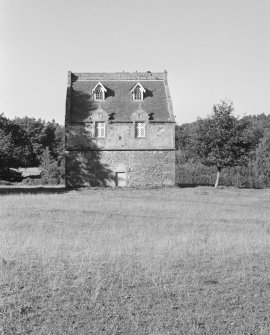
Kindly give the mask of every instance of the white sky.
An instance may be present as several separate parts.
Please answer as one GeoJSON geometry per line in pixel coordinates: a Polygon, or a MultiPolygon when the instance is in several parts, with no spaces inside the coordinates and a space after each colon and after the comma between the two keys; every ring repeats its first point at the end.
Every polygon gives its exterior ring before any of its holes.
{"type": "Polygon", "coordinates": [[[227,98],[233,101],[237,115],[270,113],[270,0],[139,0],[133,1],[114,0],[0,0],[0,112],[10,118],[17,116],[26,116],[64,122],[65,100],[67,80],[67,71],[81,72],[162,71],[167,70],[177,124],[194,121],[211,113],[213,104],[217,103],[222,99],[227,98]]]}

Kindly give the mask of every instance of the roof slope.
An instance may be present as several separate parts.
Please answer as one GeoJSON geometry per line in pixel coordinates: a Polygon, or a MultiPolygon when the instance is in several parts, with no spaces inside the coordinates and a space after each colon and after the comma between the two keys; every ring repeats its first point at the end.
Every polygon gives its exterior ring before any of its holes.
{"type": "Polygon", "coordinates": [[[110,115],[110,120],[123,122],[126,121],[131,121],[131,114],[138,109],[139,105],[149,116],[152,121],[174,122],[171,100],[167,83],[166,73],[124,73],[76,73],[70,75],[70,115],[66,118],[70,122],[85,122],[94,110],[96,110],[99,106],[110,115]],[[99,81],[107,88],[106,97],[105,101],[94,101],[92,91],[99,81]],[[140,101],[133,101],[132,98],[131,90],[138,81],[145,89],[144,100],[140,101]]]}

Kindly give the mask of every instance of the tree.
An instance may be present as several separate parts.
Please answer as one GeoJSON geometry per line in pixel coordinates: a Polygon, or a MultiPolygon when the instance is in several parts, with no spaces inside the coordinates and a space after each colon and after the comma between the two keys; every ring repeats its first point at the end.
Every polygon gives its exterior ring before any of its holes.
{"type": "Polygon", "coordinates": [[[23,130],[25,134],[25,138],[26,138],[30,145],[30,149],[28,151],[24,156],[28,166],[38,166],[40,163],[40,157],[43,151],[48,144],[48,143],[44,129],[47,126],[44,120],[32,118],[26,116],[22,118],[16,117],[13,122],[13,123],[19,126],[23,130]]]}
{"type": "Polygon", "coordinates": [[[21,166],[39,166],[41,161],[41,157],[46,147],[48,147],[51,155],[55,159],[59,160],[63,156],[62,151],[64,140],[64,127],[58,124],[53,120],[50,122],[45,122],[44,120],[32,118],[26,116],[22,118],[16,117],[13,121],[9,121],[13,126],[19,128],[21,132],[21,136],[19,136],[20,142],[24,145],[20,156],[24,159],[25,163],[21,166]]]}
{"type": "Polygon", "coordinates": [[[16,161],[14,162],[12,153],[14,149],[14,145],[12,141],[11,134],[7,134],[6,136],[5,132],[1,129],[0,130],[0,158],[1,156],[0,165],[0,169],[5,169],[9,167],[10,166],[16,166],[16,161]]]}
{"type": "Polygon", "coordinates": [[[254,171],[257,179],[259,181],[262,183],[262,186],[269,186],[270,184],[270,132],[265,134],[258,146],[256,150],[256,154],[255,159],[253,162],[254,171]]]}
{"type": "Polygon", "coordinates": [[[253,133],[251,129],[251,123],[247,120],[238,120],[233,114],[234,110],[232,102],[222,101],[218,104],[214,105],[212,114],[208,117],[204,119],[200,119],[197,123],[197,127],[192,140],[192,145],[195,155],[199,158],[202,163],[208,166],[215,166],[217,169],[217,175],[215,185],[216,188],[219,183],[220,172],[225,167],[230,167],[245,164],[248,160],[248,153],[254,148],[253,139],[253,133]]]}
{"type": "Polygon", "coordinates": [[[19,144],[19,139],[20,129],[12,124],[7,118],[5,118],[3,114],[0,114],[0,169],[16,168],[20,166],[21,160],[21,147],[17,144],[19,144]]]}
{"type": "Polygon", "coordinates": [[[183,163],[192,162],[196,159],[193,154],[191,145],[192,141],[191,140],[194,135],[194,134],[196,127],[196,122],[191,122],[193,123],[188,123],[180,125],[176,125],[175,132],[175,142],[177,162],[179,163],[183,163]]]}
{"type": "Polygon", "coordinates": [[[8,181],[21,181],[22,177],[21,173],[14,170],[11,168],[15,168],[19,166],[19,161],[18,156],[16,152],[16,148],[13,142],[11,133],[7,134],[6,134],[4,130],[0,128],[0,179],[8,181]]]}
{"type": "Polygon", "coordinates": [[[63,172],[61,167],[55,159],[51,155],[48,147],[46,147],[41,156],[41,180],[43,184],[60,184],[63,178],[63,172]]]}

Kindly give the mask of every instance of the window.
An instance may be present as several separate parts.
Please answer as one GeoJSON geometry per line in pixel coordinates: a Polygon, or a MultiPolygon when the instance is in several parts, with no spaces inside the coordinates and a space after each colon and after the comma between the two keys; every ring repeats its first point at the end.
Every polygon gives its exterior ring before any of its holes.
{"type": "Polygon", "coordinates": [[[137,83],[131,90],[132,98],[134,101],[138,101],[143,100],[144,96],[143,96],[146,91],[146,89],[139,83],[137,83]]]}
{"type": "Polygon", "coordinates": [[[95,137],[103,137],[104,139],[105,135],[105,122],[95,122],[95,137]]]}
{"type": "Polygon", "coordinates": [[[145,137],[145,122],[136,122],[135,136],[138,138],[142,138],[145,137]]]}
{"type": "Polygon", "coordinates": [[[141,90],[139,86],[137,86],[134,91],[134,100],[142,100],[142,94],[141,90]]]}
{"type": "Polygon", "coordinates": [[[105,94],[107,91],[107,90],[104,85],[100,82],[98,82],[92,90],[92,95],[93,93],[94,100],[100,101],[105,100],[105,94]]]}
{"type": "Polygon", "coordinates": [[[101,87],[102,86],[98,86],[95,91],[94,93],[95,95],[95,100],[104,100],[104,93],[101,87]]]}

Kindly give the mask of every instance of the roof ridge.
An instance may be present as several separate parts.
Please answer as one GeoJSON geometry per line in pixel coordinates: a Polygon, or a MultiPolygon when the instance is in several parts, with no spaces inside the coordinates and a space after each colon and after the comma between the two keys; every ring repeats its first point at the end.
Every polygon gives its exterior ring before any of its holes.
{"type": "Polygon", "coordinates": [[[92,72],[94,73],[88,72],[73,72],[73,73],[77,78],[77,80],[130,80],[138,80],[136,81],[145,80],[165,80],[166,78],[166,73],[164,72],[153,72],[147,71],[149,72],[92,72]]]}

